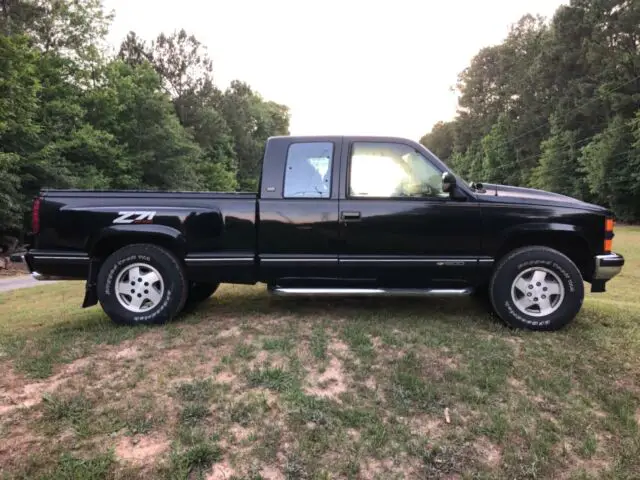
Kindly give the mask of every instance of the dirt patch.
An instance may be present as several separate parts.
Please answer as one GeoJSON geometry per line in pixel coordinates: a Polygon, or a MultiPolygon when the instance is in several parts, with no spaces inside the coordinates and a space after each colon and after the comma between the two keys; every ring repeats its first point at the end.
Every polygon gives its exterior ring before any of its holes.
{"type": "Polygon", "coordinates": [[[81,358],[65,366],[60,373],[54,375],[43,381],[32,382],[22,375],[17,375],[11,367],[6,364],[0,382],[0,414],[1,415],[8,413],[17,408],[28,408],[40,403],[44,394],[54,392],[71,377],[88,366],[91,361],[87,358],[81,358]]]}
{"type": "Polygon", "coordinates": [[[573,457],[570,468],[559,476],[560,480],[575,478],[577,473],[582,472],[586,473],[586,478],[602,478],[604,473],[610,469],[611,465],[611,461],[604,458],[594,458],[586,460],[576,457],[572,454],[573,457]]]}
{"type": "Polygon", "coordinates": [[[524,341],[522,338],[516,337],[506,337],[504,340],[508,343],[512,345],[514,352],[514,354],[516,358],[521,356],[522,354],[522,348],[524,341]]]}
{"type": "MultiPolygon", "coordinates": [[[[418,355],[421,361],[424,374],[433,378],[442,378],[447,371],[460,369],[461,358],[441,349],[422,348],[418,350],[418,355]]],[[[404,351],[401,356],[395,358],[400,358],[404,356],[404,351]]]]}
{"type": "Polygon", "coordinates": [[[382,460],[376,459],[367,459],[361,463],[359,478],[366,479],[397,477],[400,473],[401,478],[414,478],[415,468],[410,463],[404,462],[400,459],[395,460],[393,459],[386,459],[382,460]]]}
{"type": "Polygon", "coordinates": [[[326,369],[320,374],[315,369],[310,373],[308,378],[309,386],[305,388],[306,392],[311,395],[329,398],[339,401],[339,395],[343,393],[347,390],[346,375],[343,370],[341,362],[336,357],[332,357],[326,369]]]}
{"type": "Polygon", "coordinates": [[[502,453],[499,447],[491,442],[485,437],[481,437],[474,445],[481,462],[491,468],[495,468],[500,465],[502,458],[502,453]]]}
{"type": "Polygon", "coordinates": [[[358,430],[351,428],[347,430],[347,435],[351,441],[355,443],[359,441],[361,437],[361,433],[358,430]]]}
{"type": "Polygon", "coordinates": [[[125,437],[120,440],[116,446],[115,453],[117,457],[128,462],[139,464],[151,464],[155,462],[158,457],[168,450],[170,443],[164,435],[157,434],[152,436],[132,437],[125,437]]]}
{"type": "Polygon", "coordinates": [[[2,260],[0,260],[0,278],[4,277],[5,278],[17,276],[27,275],[29,274],[28,267],[23,263],[15,263],[8,261],[5,269],[3,266],[2,260]]]}
{"type": "Polygon", "coordinates": [[[636,410],[635,417],[637,423],[640,428],[640,408],[636,410]]]}
{"type": "MultiPolygon", "coordinates": [[[[261,366],[270,358],[269,352],[262,350],[257,353],[256,357],[247,363],[248,367],[251,369],[261,366]]],[[[275,358],[275,356],[281,365],[284,361],[284,357],[274,355],[271,355],[271,357],[275,358]]]]}
{"type": "Polygon", "coordinates": [[[133,346],[129,346],[131,347],[126,347],[120,350],[115,353],[114,358],[117,360],[133,359],[137,357],[138,357],[139,353],[138,349],[133,346]]]}
{"type": "Polygon", "coordinates": [[[228,371],[222,371],[224,372],[219,372],[215,377],[215,382],[220,383],[232,383],[237,379],[236,375],[228,371]]]}
{"type": "Polygon", "coordinates": [[[553,450],[559,456],[561,455],[567,458],[566,469],[557,477],[561,480],[575,478],[577,473],[584,472],[588,478],[599,478],[603,477],[603,473],[611,469],[612,457],[607,454],[603,445],[605,441],[602,436],[597,435],[598,445],[598,450],[592,458],[585,459],[575,452],[572,444],[567,441],[562,441],[555,445],[553,450]]]}
{"type": "Polygon", "coordinates": [[[270,409],[274,409],[279,407],[279,396],[272,391],[266,388],[254,388],[250,390],[252,394],[262,396],[266,401],[267,405],[270,409]]]}
{"type": "Polygon", "coordinates": [[[234,437],[236,441],[237,442],[241,442],[248,438],[251,434],[252,433],[250,429],[242,427],[243,426],[238,425],[234,425],[230,428],[230,432],[234,437]]]}
{"type": "Polygon", "coordinates": [[[431,439],[436,439],[442,437],[445,431],[446,425],[445,420],[426,415],[412,417],[408,421],[409,428],[414,435],[421,435],[431,439]]]}
{"type": "Polygon", "coordinates": [[[240,328],[238,326],[234,326],[227,329],[219,331],[217,336],[218,338],[222,338],[239,337],[242,333],[240,328]]]}
{"type": "Polygon", "coordinates": [[[349,345],[337,338],[333,338],[331,341],[328,349],[333,353],[340,356],[351,356],[351,351],[349,345]]]}
{"type": "Polygon", "coordinates": [[[235,476],[236,476],[236,471],[230,466],[228,462],[224,461],[214,465],[211,470],[209,474],[206,476],[206,480],[227,480],[235,476]]]}
{"type": "Polygon", "coordinates": [[[640,383],[636,382],[634,378],[619,378],[614,383],[616,387],[624,391],[627,391],[636,394],[640,394],[640,383]]]}
{"type": "Polygon", "coordinates": [[[19,424],[14,424],[10,426],[9,435],[0,437],[0,465],[8,465],[11,459],[22,459],[27,457],[40,449],[40,445],[44,438],[38,436],[24,426],[19,424]]]}
{"type": "Polygon", "coordinates": [[[264,480],[285,480],[285,476],[278,468],[271,466],[266,466],[261,469],[260,474],[264,480]]]}
{"type": "Polygon", "coordinates": [[[526,385],[522,381],[512,377],[508,377],[507,382],[507,383],[519,393],[524,393],[526,390],[526,385]]]}

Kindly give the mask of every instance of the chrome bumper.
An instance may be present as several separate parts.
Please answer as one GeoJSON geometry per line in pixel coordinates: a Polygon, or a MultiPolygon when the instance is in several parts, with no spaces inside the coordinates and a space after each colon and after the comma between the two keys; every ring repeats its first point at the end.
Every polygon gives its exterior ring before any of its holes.
{"type": "Polygon", "coordinates": [[[607,281],[619,274],[624,264],[624,256],[614,253],[595,256],[595,268],[593,278],[595,280],[602,280],[607,281]]]}

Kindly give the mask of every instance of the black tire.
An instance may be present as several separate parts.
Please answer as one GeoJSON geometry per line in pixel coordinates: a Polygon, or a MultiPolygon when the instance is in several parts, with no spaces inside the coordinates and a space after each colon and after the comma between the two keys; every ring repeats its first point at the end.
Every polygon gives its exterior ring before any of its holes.
{"type": "MultiPolygon", "coordinates": [[[[162,324],[174,318],[182,309],[186,301],[188,284],[182,264],[171,252],[161,247],[150,244],[134,244],[120,249],[109,256],[102,265],[99,272],[97,282],[98,298],[103,309],[115,323],[129,325],[152,324],[162,324]],[[133,295],[128,297],[118,293],[116,289],[116,281],[120,275],[130,275],[130,269],[139,264],[140,271],[156,270],[162,284],[162,289],[158,288],[161,293],[158,300],[154,305],[150,300],[141,306],[149,309],[137,312],[127,309],[122,302],[127,303],[127,298],[133,299],[133,295]]],[[[137,280],[141,282],[139,288],[146,284],[137,278],[121,277],[132,281],[133,290],[138,288],[137,280]]]]}
{"type": "Polygon", "coordinates": [[[190,282],[187,298],[184,307],[184,311],[187,312],[191,311],[197,307],[201,303],[206,300],[212,295],[213,295],[218,288],[220,284],[218,283],[190,282]]]}
{"type": "Polygon", "coordinates": [[[584,299],[584,287],[581,273],[574,263],[565,255],[551,248],[540,246],[519,248],[507,254],[499,261],[491,280],[489,288],[491,302],[497,315],[508,324],[514,327],[542,331],[549,331],[561,329],[573,320],[580,310],[584,299]],[[538,266],[546,276],[539,287],[532,279],[530,286],[526,284],[527,294],[532,293],[533,299],[537,300],[536,295],[545,295],[542,289],[548,280],[555,284],[561,283],[557,288],[563,288],[563,296],[559,294],[548,295],[548,301],[555,310],[543,316],[541,308],[536,306],[523,310],[516,305],[514,298],[519,301],[521,289],[512,294],[514,282],[522,272],[527,277],[527,271],[538,266]],[[526,312],[533,312],[533,315],[526,312]]]}

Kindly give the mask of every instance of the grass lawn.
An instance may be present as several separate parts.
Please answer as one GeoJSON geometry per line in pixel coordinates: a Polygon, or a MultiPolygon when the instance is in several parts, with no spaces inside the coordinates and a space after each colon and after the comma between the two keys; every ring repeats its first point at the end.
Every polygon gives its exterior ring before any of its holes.
{"type": "Polygon", "coordinates": [[[98,307],[81,310],[82,283],[63,283],[0,294],[0,478],[92,479],[113,478],[221,479],[438,478],[639,478],[640,469],[640,228],[618,227],[614,247],[628,259],[623,274],[610,283],[606,294],[588,294],[583,310],[573,324],[559,333],[536,333],[508,330],[472,300],[393,299],[313,300],[270,298],[262,287],[225,286],[197,312],[166,326],[154,328],[114,327],[98,307]]]}

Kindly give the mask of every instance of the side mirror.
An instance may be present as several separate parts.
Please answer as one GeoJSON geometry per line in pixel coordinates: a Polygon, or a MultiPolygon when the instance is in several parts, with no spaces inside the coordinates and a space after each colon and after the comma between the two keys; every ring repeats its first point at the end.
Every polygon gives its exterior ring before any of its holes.
{"type": "Polygon", "coordinates": [[[442,188],[443,192],[447,193],[451,193],[454,191],[457,181],[455,176],[450,172],[444,172],[442,175],[442,188]]]}

